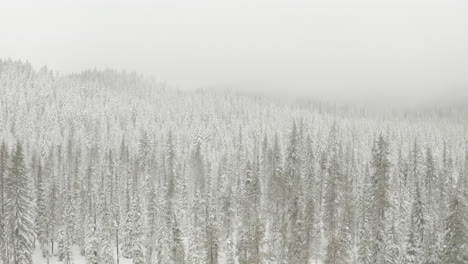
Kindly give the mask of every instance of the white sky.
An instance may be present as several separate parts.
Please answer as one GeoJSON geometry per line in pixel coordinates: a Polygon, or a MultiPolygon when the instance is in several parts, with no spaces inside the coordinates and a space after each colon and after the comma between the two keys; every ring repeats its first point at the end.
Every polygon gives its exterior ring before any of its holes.
{"type": "Polygon", "coordinates": [[[468,0],[286,0],[226,0],[108,1],[70,0],[18,1],[0,1],[0,57],[27,60],[37,67],[45,65],[54,70],[64,73],[74,72],[89,68],[108,68],[123,69],[153,75],[169,84],[184,88],[211,87],[229,87],[258,90],[275,93],[369,100],[377,98],[402,101],[439,98],[443,96],[468,96],[468,0]]]}

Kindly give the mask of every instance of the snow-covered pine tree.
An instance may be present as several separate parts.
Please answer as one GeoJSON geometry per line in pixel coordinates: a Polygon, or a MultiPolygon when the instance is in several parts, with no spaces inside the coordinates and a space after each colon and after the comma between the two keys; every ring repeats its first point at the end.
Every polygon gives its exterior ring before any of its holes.
{"type": "Polygon", "coordinates": [[[226,258],[226,264],[234,264],[236,263],[236,259],[235,248],[234,244],[230,236],[229,236],[226,241],[226,252],[225,250],[226,258]]]}
{"type": "Polygon", "coordinates": [[[291,195],[291,191],[298,191],[294,188],[299,184],[300,179],[301,167],[300,161],[301,163],[299,135],[296,124],[294,121],[291,131],[289,135],[289,140],[288,145],[286,150],[284,170],[283,172],[287,185],[288,194],[291,195]]]}
{"type": "Polygon", "coordinates": [[[259,221],[260,199],[261,192],[258,172],[254,169],[250,160],[247,160],[246,169],[246,173],[245,192],[242,203],[241,210],[242,227],[240,231],[240,236],[238,244],[238,249],[240,252],[239,261],[247,263],[257,263],[260,259],[260,248],[263,237],[259,221]]]}
{"type": "Polygon", "coordinates": [[[442,244],[439,238],[439,234],[436,230],[438,229],[434,228],[433,228],[431,232],[429,232],[425,235],[425,239],[426,241],[424,247],[424,258],[423,260],[425,264],[437,264],[442,263],[441,257],[442,249],[442,244]]]}
{"type": "Polygon", "coordinates": [[[49,179],[48,208],[49,217],[48,215],[48,237],[50,240],[50,251],[51,255],[54,255],[54,250],[56,239],[56,234],[59,228],[57,218],[58,205],[57,204],[58,196],[57,183],[54,166],[53,157],[54,159],[53,151],[51,151],[48,160],[46,164],[45,169],[47,169],[45,174],[48,175],[49,179]]]}
{"type": "Polygon", "coordinates": [[[206,221],[205,212],[205,200],[201,196],[199,189],[196,189],[195,191],[192,212],[192,223],[189,236],[188,263],[204,263],[206,260],[206,249],[205,244],[206,238],[206,234],[205,225],[206,227],[205,219],[206,221]]]}
{"type": "Polygon", "coordinates": [[[273,204],[273,212],[277,214],[279,210],[285,194],[286,186],[286,182],[282,176],[283,174],[283,166],[282,151],[280,143],[278,134],[275,134],[273,146],[270,150],[272,160],[271,163],[271,174],[268,182],[269,186],[268,200],[271,200],[273,204]]]}
{"type": "Polygon", "coordinates": [[[413,200],[411,208],[410,223],[410,229],[407,231],[409,232],[406,241],[406,261],[409,263],[421,263],[424,259],[424,252],[423,248],[425,240],[425,233],[426,223],[422,199],[421,197],[420,184],[418,180],[414,181],[415,187],[415,192],[413,196],[413,200]]]}
{"type": "Polygon", "coordinates": [[[438,185],[438,180],[437,176],[435,160],[434,159],[432,149],[431,147],[427,147],[426,150],[426,162],[425,167],[426,171],[424,180],[425,188],[428,194],[428,198],[432,199],[436,189],[438,185]]]}
{"type": "Polygon", "coordinates": [[[130,194],[130,190],[129,179],[127,179],[126,190],[125,189],[126,197],[126,203],[128,203],[125,218],[123,234],[122,251],[122,256],[125,258],[132,258],[132,250],[133,246],[132,241],[133,225],[132,221],[134,217],[133,216],[133,211],[131,208],[131,202],[130,202],[132,199],[130,194]]]}
{"type": "Polygon", "coordinates": [[[334,233],[331,237],[326,248],[325,258],[323,263],[326,264],[348,264],[350,260],[349,255],[347,255],[347,251],[345,248],[345,239],[344,241],[342,234],[338,234],[334,233]]]}
{"type": "Polygon", "coordinates": [[[100,263],[105,264],[114,264],[114,254],[112,245],[113,237],[113,225],[111,217],[111,212],[107,205],[106,205],[101,215],[100,228],[99,233],[100,245],[100,250],[99,254],[100,258],[100,263]]]}
{"type": "Polygon", "coordinates": [[[371,199],[372,195],[372,183],[369,171],[368,166],[366,166],[365,174],[362,186],[360,201],[359,228],[358,257],[358,263],[367,264],[373,264],[372,259],[372,228],[371,224],[372,210],[372,203],[371,199]]]}
{"type": "Polygon", "coordinates": [[[143,241],[142,242],[143,237],[142,220],[143,222],[142,215],[142,210],[141,208],[139,195],[136,191],[132,197],[131,207],[132,213],[132,229],[131,236],[132,252],[131,254],[133,259],[133,263],[138,264],[142,264],[145,260],[144,256],[143,241]]]}
{"type": "Polygon", "coordinates": [[[443,242],[442,263],[460,264],[464,264],[468,263],[468,228],[466,220],[467,211],[465,202],[465,198],[458,193],[453,195],[450,203],[449,214],[446,220],[445,234],[443,242]]]}
{"type": "Polygon", "coordinates": [[[298,131],[295,123],[293,123],[292,129],[290,135],[285,157],[284,174],[285,180],[287,184],[287,193],[286,197],[287,201],[287,206],[286,208],[288,217],[287,219],[288,261],[291,263],[305,263],[304,254],[306,250],[304,242],[305,234],[305,229],[303,219],[303,212],[305,205],[305,198],[302,189],[305,182],[303,179],[301,163],[303,158],[302,143],[301,141],[302,137],[300,132],[298,131]]]}
{"type": "Polygon", "coordinates": [[[145,264],[144,250],[143,246],[141,242],[137,242],[134,244],[133,251],[133,258],[132,263],[135,264],[145,264]]]}
{"type": "Polygon", "coordinates": [[[384,254],[383,259],[384,257],[384,263],[391,264],[400,264],[404,263],[405,259],[404,246],[402,245],[400,232],[397,226],[400,223],[396,223],[396,212],[395,207],[390,207],[388,217],[386,217],[386,222],[385,226],[386,230],[384,239],[385,243],[384,254]]]}
{"type": "Polygon", "coordinates": [[[174,264],[184,264],[186,263],[185,258],[185,253],[184,238],[180,227],[179,226],[179,220],[178,222],[176,217],[174,220],[173,234],[174,242],[174,250],[173,248],[174,254],[174,264]]]}
{"type": "Polygon", "coordinates": [[[88,212],[86,216],[86,229],[85,234],[86,232],[85,243],[85,253],[87,264],[98,264],[100,260],[99,257],[99,252],[100,244],[98,235],[98,231],[97,229],[95,216],[91,215],[92,213],[93,212],[88,212]]]}
{"type": "Polygon", "coordinates": [[[157,200],[156,189],[154,180],[154,176],[150,176],[149,183],[150,184],[149,189],[147,200],[146,221],[146,239],[145,243],[146,255],[146,263],[152,263],[155,253],[155,245],[157,242],[157,236],[156,238],[157,232],[157,200]]]}
{"type": "Polygon", "coordinates": [[[283,164],[281,144],[277,132],[275,134],[272,148],[269,150],[271,158],[271,174],[267,181],[268,185],[267,202],[269,223],[267,223],[267,227],[269,230],[265,233],[267,234],[268,252],[267,254],[268,258],[279,263],[283,263],[287,261],[288,254],[287,251],[287,230],[286,211],[285,207],[286,203],[286,196],[287,192],[286,181],[283,175],[283,164]]]}
{"type": "Polygon", "coordinates": [[[218,234],[218,228],[219,230],[217,212],[215,207],[215,203],[211,189],[207,198],[205,219],[206,227],[206,238],[207,256],[206,261],[207,259],[207,264],[218,264],[219,245],[218,234]]]}
{"type": "MultiPolygon", "coordinates": [[[[159,212],[157,215],[157,232],[156,263],[171,263],[172,250],[171,245],[172,237],[171,228],[168,224],[172,221],[167,218],[171,217],[168,203],[166,199],[167,195],[167,191],[166,184],[162,184],[162,186],[160,186],[157,204],[158,206],[157,212],[159,212]]],[[[190,240],[189,243],[190,246],[190,240]]]]}
{"type": "Polygon", "coordinates": [[[63,264],[73,264],[74,262],[72,251],[72,233],[68,227],[65,230],[64,238],[65,240],[63,256],[62,260],[63,264]]]}
{"type": "MultiPolygon", "coordinates": [[[[138,164],[137,173],[137,177],[142,179],[138,182],[143,184],[142,189],[143,187],[142,193],[146,194],[150,191],[152,180],[153,175],[151,175],[152,160],[153,154],[152,143],[147,132],[143,131],[138,143],[138,156],[137,160],[138,164]]],[[[147,201],[149,199],[142,199],[142,207],[148,206],[147,201]]],[[[140,186],[137,187],[140,188],[140,186]]]]}
{"type": "Polygon", "coordinates": [[[25,163],[22,143],[18,141],[12,153],[7,177],[5,181],[6,185],[5,218],[8,232],[7,236],[10,242],[8,246],[11,253],[9,262],[17,264],[32,264],[31,254],[34,247],[35,228],[34,225],[33,201],[30,195],[30,181],[25,163]]]}
{"type": "Polygon", "coordinates": [[[418,260],[419,255],[416,238],[415,239],[414,224],[414,220],[411,216],[411,223],[409,233],[406,239],[405,252],[405,263],[412,264],[416,264],[418,260]]]}
{"type": "Polygon", "coordinates": [[[43,175],[41,162],[39,159],[38,164],[37,176],[36,205],[36,212],[37,210],[36,219],[36,233],[38,241],[40,245],[43,257],[45,258],[49,257],[48,244],[47,230],[48,216],[44,186],[43,175]]]}
{"type": "Polygon", "coordinates": [[[57,235],[58,241],[58,246],[57,244],[58,250],[58,260],[61,261],[63,260],[65,252],[65,233],[63,228],[60,228],[57,233],[59,234],[57,235]]]}
{"type": "Polygon", "coordinates": [[[64,205],[65,213],[64,222],[66,234],[67,235],[69,240],[70,240],[69,243],[73,244],[76,240],[76,217],[75,213],[76,213],[75,205],[73,199],[72,188],[72,184],[71,177],[68,177],[67,186],[68,184],[68,186],[65,192],[65,201],[64,205]]]}
{"type": "Polygon", "coordinates": [[[0,256],[3,263],[7,263],[8,259],[7,253],[8,246],[7,241],[6,222],[5,211],[6,185],[5,187],[6,182],[8,167],[8,150],[5,141],[2,141],[2,144],[0,148],[0,201],[1,205],[0,212],[0,256]]]}
{"type": "Polygon", "coordinates": [[[334,153],[330,159],[330,163],[327,169],[327,175],[325,196],[324,203],[324,219],[326,226],[326,233],[328,237],[334,234],[338,227],[338,207],[340,196],[338,187],[340,179],[342,175],[340,164],[338,158],[338,153],[334,153]]]}
{"type": "Polygon", "coordinates": [[[176,175],[177,188],[176,189],[176,199],[174,204],[173,223],[172,229],[173,243],[173,256],[175,264],[186,264],[186,242],[185,238],[189,232],[188,230],[189,226],[190,218],[188,217],[190,213],[188,210],[189,206],[189,192],[187,184],[186,171],[185,173],[186,166],[179,163],[176,175]]]}
{"type": "Polygon", "coordinates": [[[73,258],[71,248],[72,244],[70,234],[71,233],[66,225],[58,231],[58,260],[65,264],[72,264],[73,262],[73,258]]]}
{"type": "Polygon", "coordinates": [[[372,240],[371,253],[374,263],[379,264],[383,264],[385,257],[384,251],[385,245],[385,229],[386,231],[385,223],[386,211],[391,204],[389,194],[390,165],[389,156],[389,145],[381,133],[378,138],[374,141],[374,145],[372,149],[372,158],[371,163],[373,171],[371,178],[372,184],[372,192],[371,197],[372,205],[371,228],[372,240]]]}
{"type": "MultiPolygon", "coordinates": [[[[169,131],[167,140],[165,153],[164,157],[165,171],[165,179],[167,187],[166,186],[167,196],[171,201],[169,202],[172,203],[175,196],[175,184],[176,179],[175,175],[176,163],[176,156],[174,143],[174,139],[172,131],[169,131]]],[[[172,210],[172,208],[169,209],[172,210]]]]}

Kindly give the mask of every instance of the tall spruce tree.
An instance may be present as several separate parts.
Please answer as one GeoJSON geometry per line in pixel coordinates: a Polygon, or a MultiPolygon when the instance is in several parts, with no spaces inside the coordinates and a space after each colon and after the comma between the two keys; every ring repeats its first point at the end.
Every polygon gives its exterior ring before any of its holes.
{"type": "Polygon", "coordinates": [[[372,151],[372,159],[371,163],[373,170],[371,178],[372,184],[372,192],[371,196],[372,204],[371,229],[372,239],[371,253],[374,263],[379,264],[383,264],[385,257],[384,253],[385,241],[385,222],[386,212],[390,205],[389,190],[390,165],[389,156],[389,145],[381,133],[375,141],[372,151]]]}
{"type": "Polygon", "coordinates": [[[36,233],[39,244],[40,244],[43,257],[47,258],[49,254],[48,251],[48,242],[47,231],[48,215],[46,201],[44,186],[43,177],[42,166],[39,160],[37,175],[37,179],[36,202],[36,208],[37,212],[36,217],[36,233]]]}
{"type": "Polygon", "coordinates": [[[1,260],[6,264],[8,260],[8,253],[7,249],[8,249],[6,226],[7,225],[5,215],[5,210],[6,188],[6,181],[8,169],[8,150],[5,141],[3,141],[0,150],[0,202],[1,206],[0,211],[0,254],[1,260]]]}
{"type": "Polygon", "coordinates": [[[445,234],[443,242],[443,246],[442,259],[443,263],[460,264],[464,264],[468,263],[468,227],[466,221],[466,217],[467,213],[466,208],[466,204],[464,204],[464,198],[458,193],[456,193],[451,200],[449,209],[450,211],[446,221],[445,234]]]}
{"type": "Polygon", "coordinates": [[[27,169],[25,164],[25,160],[22,143],[18,142],[11,156],[10,166],[8,171],[8,175],[6,179],[6,194],[5,217],[9,231],[7,235],[9,239],[9,250],[11,253],[10,262],[18,264],[32,264],[31,254],[34,247],[35,230],[34,223],[34,211],[33,200],[30,194],[30,187],[31,181],[28,175],[27,169]]]}

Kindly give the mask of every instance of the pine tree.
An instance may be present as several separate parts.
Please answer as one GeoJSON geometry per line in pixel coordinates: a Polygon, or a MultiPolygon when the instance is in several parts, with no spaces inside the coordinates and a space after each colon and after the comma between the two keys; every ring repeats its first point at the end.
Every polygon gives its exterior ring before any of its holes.
{"type": "Polygon", "coordinates": [[[462,198],[459,194],[455,194],[452,199],[450,205],[450,212],[448,216],[446,221],[445,234],[444,238],[443,245],[442,259],[443,263],[460,264],[464,264],[468,263],[468,227],[466,223],[466,206],[463,201],[463,196],[462,198]]]}
{"type": "Polygon", "coordinates": [[[390,171],[389,150],[389,146],[382,134],[375,140],[372,152],[372,159],[371,164],[373,169],[373,173],[371,177],[372,185],[372,193],[371,195],[372,205],[371,228],[372,240],[371,253],[374,263],[381,264],[385,258],[385,250],[384,252],[385,244],[385,229],[386,231],[385,223],[386,211],[391,205],[389,195],[389,183],[390,171]]]}
{"type": "Polygon", "coordinates": [[[287,248],[288,252],[288,261],[291,263],[301,263],[305,262],[304,255],[306,249],[303,242],[305,237],[305,227],[303,221],[303,212],[305,204],[305,198],[302,190],[303,186],[302,171],[301,163],[302,159],[301,138],[301,133],[297,130],[295,122],[289,136],[289,141],[285,159],[284,172],[284,176],[286,181],[287,191],[287,208],[288,212],[287,227],[287,234],[286,234],[288,242],[287,248]]]}
{"type": "Polygon", "coordinates": [[[88,210],[85,197],[87,193],[83,185],[84,181],[81,174],[81,165],[80,163],[81,159],[81,155],[79,150],[75,158],[75,164],[73,184],[73,189],[74,201],[76,212],[76,225],[74,237],[75,237],[76,241],[80,248],[80,253],[83,257],[85,254],[85,249],[86,225],[86,213],[88,210]]]}
{"type": "Polygon", "coordinates": [[[384,239],[385,243],[384,252],[384,263],[393,264],[400,264],[404,263],[405,254],[404,254],[400,239],[401,236],[397,226],[395,226],[399,223],[395,223],[395,211],[392,207],[391,213],[391,217],[387,217],[385,226],[386,230],[384,239]]]}
{"type": "Polygon", "coordinates": [[[90,214],[92,213],[88,213],[86,217],[86,227],[85,248],[85,252],[87,264],[98,264],[99,262],[99,252],[100,244],[97,232],[97,228],[95,222],[95,217],[90,214]]]}
{"type": "Polygon", "coordinates": [[[100,242],[101,246],[99,254],[100,256],[100,263],[107,264],[112,264],[114,263],[114,259],[113,252],[109,239],[107,239],[103,237],[100,242]]]}
{"type": "Polygon", "coordinates": [[[320,231],[318,225],[320,219],[317,214],[315,205],[316,203],[312,196],[309,196],[306,201],[304,216],[305,234],[305,238],[304,245],[306,248],[306,253],[305,258],[308,264],[311,258],[317,258],[320,253],[319,243],[321,238],[319,237],[320,231]]]}
{"type": "Polygon", "coordinates": [[[380,221],[384,219],[386,209],[390,206],[389,191],[390,164],[389,157],[389,147],[388,142],[386,142],[382,134],[381,134],[375,142],[372,151],[372,162],[371,164],[374,170],[372,177],[373,191],[372,198],[374,202],[374,207],[378,220],[380,221]]]}
{"type": "Polygon", "coordinates": [[[226,264],[234,264],[236,263],[235,252],[234,244],[231,238],[232,237],[228,237],[227,241],[226,242],[226,264]]]}
{"type": "Polygon", "coordinates": [[[192,167],[194,174],[194,188],[199,188],[201,193],[205,195],[205,175],[204,160],[204,156],[202,155],[201,142],[197,141],[199,142],[196,142],[195,148],[192,155],[192,167]]]}
{"type": "Polygon", "coordinates": [[[185,256],[184,243],[182,233],[180,227],[179,229],[179,224],[177,220],[175,218],[174,223],[173,233],[175,245],[174,246],[174,264],[185,264],[185,256]]]}
{"type": "Polygon", "coordinates": [[[151,263],[154,258],[155,252],[155,245],[157,238],[156,239],[157,231],[157,199],[155,185],[153,177],[151,177],[149,183],[150,184],[149,189],[147,206],[146,215],[146,244],[145,242],[146,248],[146,262],[151,263]]]}
{"type": "Polygon", "coordinates": [[[306,232],[304,221],[303,211],[304,205],[304,199],[302,191],[296,196],[291,212],[291,237],[289,243],[289,250],[288,248],[289,256],[288,258],[290,263],[306,263],[307,261],[306,255],[307,249],[308,244],[305,244],[306,232]]]}
{"type": "Polygon", "coordinates": [[[281,213],[282,208],[285,203],[286,189],[286,182],[283,176],[282,156],[280,142],[277,134],[275,134],[273,147],[270,149],[271,163],[271,171],[270,175],[268,179],[268,188],[267,201],[271,201],[269,208],[271,218],[278,217],[281,213]]]}
{"type": "Polygon", "coordinates": [[[340,201],[338,185],[342,174],[338,158],[338,154],[334,154],[330,160],[330,164],[328,168],[328,175],[326,183],[326,188],[324,206],[324,219],[326,223],[326,231],[329,235],[333,234],[336,230],[338,226],[337,219],[338,221],[338,205],[340,201]]]}
{"type": "Polygon", "coordinates": [[[414,220],[414,225],[412,229],[415,231],[416,246],[418,249],[419,253],[418,261],[421,262],[423,257],[422,254],[422,248],[425,242],[425,238],[426,220],[424,213],[424,207],[423,202],[421,197],[421,193],[419,183],[417,183],[414,201],[412,211],[412,216],[411,216],[414,220]]]}
{"type": "Polygon", "coordinates": [[[76,231],[75,232],[76,227],[76,221],[75,223],[76,218],[75,211],[76,213],[75,205],[74,205],[71,187],[71,183],[70,178],[68,182],[68,187],[65,194],[65,216],[64,220],[65,222],[65,227],[67,234],[70,243],[74,243],[76,240],[76,235],[75,237],[76,231]]]}
{"type": "Polygon", "coordinates": [[[62,261],[64,257],[65,251],[65,233],[62,227],[58,232],[58,257],[59,261],[62,261]]]}
{"type": "Polygon", "coordinates": [[[363,212],[360,227],[359,234],[360,240],[359,238],[358,257],[358,263],[367,264],[372,264],[372,253],[371,246],[372,242],[371,237],[371,231],[368,214],[363,212]]]}
{"type": "Polygon", "coordinates": [[[150,191],[150,184],[151,178],[150,171],[152,163],[152,153],[153,151],[151,147],[151,143],[148,134],[144,131],[143,134],[139,141],[138,164],[138,169],[140,173],[137,176],[141,173],[143,177],[144,187],[144,193],[146,193],[150,191]]]}
{"type": "Polygon", "coordinates": [[[421,196],[418,182],[416,182],[416,189],[412,206],[411,213],[410,228],[409,233],[407,238],[406,253],[406,261],[409,263],[420,263],[423,259],[423,249],[425,229],[425,219],[423,213],[423,205],[421,200],[421,196]]]}
{"type": "Polygon", "coordinates": [[[214,204],[214,200],[212,197],[211,192],[208,196],[208,202],[206,205],[206,231],[207,263],[210,264],[218,264],[218,253],[219,249],[218,234],[218,230],[217,213],[214,204]]]}
{"type": "Polygon", "coordinates": [[[133,252],[133,259],[132,263],[135,264],[143,264],[147,262],[145,262],[143,246],[141,242],[136,242],[134,245],[132,252],[133,252]]]}
{"type": "Polygon", "coordinates": [[[131,199],[130,192],[129,180],[127,177],[127,181],[125,191],[125,202],[126,206],[125,207],[126,211],[123,234],[122,251],[122,256],[126,258],[131,258],[132,256],[132,246],[133,248],[131,237],[133,225],[132,227],[133,211],[132,209],[131,211],[130,203],[131,199]]]}
{"type": "Polygon", "coordinates": [[[192,211],[192,224],[189,237],[190,238],[189,245],[189,250],[188,263],[203,263],[206,259],[207,254],[205,245],[206,237],[205,224],[204,222],[206,218],[205,215],[205,200],[201,196],[200,191],[196,188],[192,211]]]}
{"type": "Polygon", "coordinates": [[[424,167],[424,158],[421,150],[417,140],[414,141],[412,152],[411,155],[411,174],[412,178],[410,179],[413,181],[417,181],[415,180],[421,181],[425,170],[424,167]]]}
{"type": "Polygon", "coordinates": [[[174,200],[173,199],[175,195],[175,184],[176,179],[175,174],[175,167],[176,159],[174,141],[172,131],[169,131],[168,136],[164,160],[166,166],[165,170],[165,174],[167,185],[167,195],[170,200],[174,200]]]}
{"type": "Polygon", "coordinates": [[[141,206],[139,201],[139,197],[137,193],[134,193],[131,206],[132,214],[132,227],[131,238],[132,252],[131,254],[133,259],[133,263],[137,264],[141,264],[145,262],[143,250],[143,245],[142,240],[143,236],[142,223],[142,211],[141,206]]]}
{"type": "Polygon", "coordinates": [[[18,142],[11,158],[10,166],[6,180],[6,194],[5,217],[10,234],[6,234],[11,242],[10,246],[11,258],[11,262],[19,264],[32,264],[31,254],[34,246],[35,228],[33,219],[33,201],[30,195],[29,187],[30,181],[28,178],[24,157],[22,144],[18,142]]]}
{"type": "Polygon", "coordinates": [[[285,162],[284,169],[284,175],[287,183],[288,191],[296,191],[295,187],[299,185],[301,166],[300,162],[301,160],[299,148],[299,136],[296,125],[297,124],[293,123],[293,127],[289,136],[289,143],[286,152],[285,162]]]}
{"type": "Polygon", "coordinates": [[[260,200],[261,192],[258,171],[254,169],[250,160],[248,160],[246,166],[245,196],[242,202],[241,212],[242,218],[242,225],[240,239],[238,246],[241,252],[240,262],[244,261],[248,263],[258,263],[260,256],[260,248],[263,237],[263,231],[260,222],[260,200]]]}
{"type": "Polygon", "coordinates": [[[58,198],[57,183],[53,166],[52,160],[53,156],[51,152],[47,166],[50,179],[49,188],[48,198],[49,204],[48,202],[49,207],[48,212],[49,210],[48,223],[48,236],[50,240],[51,255],[54,255],[54,243],[56,240],[56,234],[58,226],[57,215],[57,204],[58,198]]]}
{"type": "Polygon", "coordinates": [[[48,251],[48,247],[47,228],[48,218],[46,202],[43,179],[42,174],[42,166],[40,160],[39,162],[37,176],[36,206],[37,210],[36,221],[37,232],[36,233],[39,243],[41,247],[43,257],[47,258],[49,254],[48,251]]]}
{"type": "Polygon", "coordinates": [[[100,236],[100,243],[101,245],[99,254],[100,258],[100,263],[107,264],[114,264],[114,259],[113,250],[111,246],[112,240],[112,227],[111,214],[108,206],[105,206],[100,225],[101,227],[99,234],[100,236]]]}
{"type": "Polygon", "coordinates": [[[372,233],[371,235],[372,228],[371,224],[372,208],[372,203],[371,199],[372,195],[372,185],[371,178],[369,174],[369,170],[367,165],[362,187],[362,190],[360,200],[360,220],[359,231],[358,258],[358,262],[364,264],[372,264],[372,233]]]}
{"type": "MultiPolygon", "coordinates": [[[[429,233],[425,236],[427,242],[425,243],[424,262],[426,264],[437,264],[442,263],[441,260],[441,253],[442,245],[439,240],[439,234],[436,232],[427,232],[429,233]]],[[[435,228],[432,230],[436,230],[435,228]]]]}
{"type": "Polygon", "coordinates": [[[70,232],[68,228],[64,227],[65,228],[61,228],[58,232],[58,250],[59,258],[58,256],[59,261],[60,261],[67,264],[71,264],[73,263],[73,259],[71,249],[72,244],[71,241],[70,232]]]}
{"type": "MultiPolygon", "coordinates": [[[[171,228],[168,224],[172,221],[169,219],[171,217],[169,209],[169,204],[166,199],[167,197],[167,189],[164,183],[159,192],[157,206],[158,204],[158,208],[157,227],[158,227],[157,234],[157,252],[156,256],[157,262],[155,263],[171,263],[172,250],[171,245],[172,238],[171,235],[171,228]]],[[[191,263],[197,263],[195,262],[188,262],[191,263]]],[[[189,241],[190,246],[191,241],[189,241]]]]}
{"type": "Polygon", "coordinates": [[[425,182],[425,187],[428,193],[428,197],[432,199],[432,197],[434,193],[434,189],[437,187],[438,181],[436,173],[435,162],[433,156],[431,147],[427,147],[426,150],[426,169],[425,182]]]}
{"type": "Polygon", "coordinates": [[[65,237],[65,241],[63,257],[62,262],[65,264],[74,264],[73,257],[71,249],[72,245],[71,231],[67,228],[66,227],[65,237]]]}
{"type": "Polygon", "coordinates": [[[345,264],[349,263],[349,257],[346,253],[347,251],[345,248],[345,241],[343,237],[341,235],[333,234],[326,248],[326,253],[324,261],[324,264],[345,264]]]}
{"type": "Polygon", "coordinates": [[[1,206],[0,211],[0,253],[1,259],[3,263],[7,263],[8,259],[7,252],[8,247],[7,240],[7,234],[6,230],[7,224],[5,220],[6,219],[5,210],[6,186],[5,187],[6,182],[8,167],[8,150],[5,141],[3,141],[0,150],[0,202],[1,206]]]}

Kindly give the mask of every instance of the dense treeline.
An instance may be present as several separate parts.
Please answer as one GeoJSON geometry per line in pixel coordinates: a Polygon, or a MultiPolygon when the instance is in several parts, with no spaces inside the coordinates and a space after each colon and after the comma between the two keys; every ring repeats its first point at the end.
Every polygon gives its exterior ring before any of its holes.
{"type": "Polygon", "coordinates": [[[322,103],[298,104],[232,93],[183,92],[166,88],[155,81],[133,74],[111,71],[91,71],[68,76],[57,75],[44,68],[36,71],[27,63],[0,60],[0,196],[1,200],[0,231],[0,263],[32,263],[31,252],[39,247],[45,260],[55,255],[64,263],[74,263],[71,247],[78,247],[89,263],[117,263],[117,255],[139,263],[328,263],[388,264],[393,263],[468,263],[468,170],[467,115],[463,108],[411,114],[388,112],[370,115],[364,108],[333,107],[322,103]]]}

